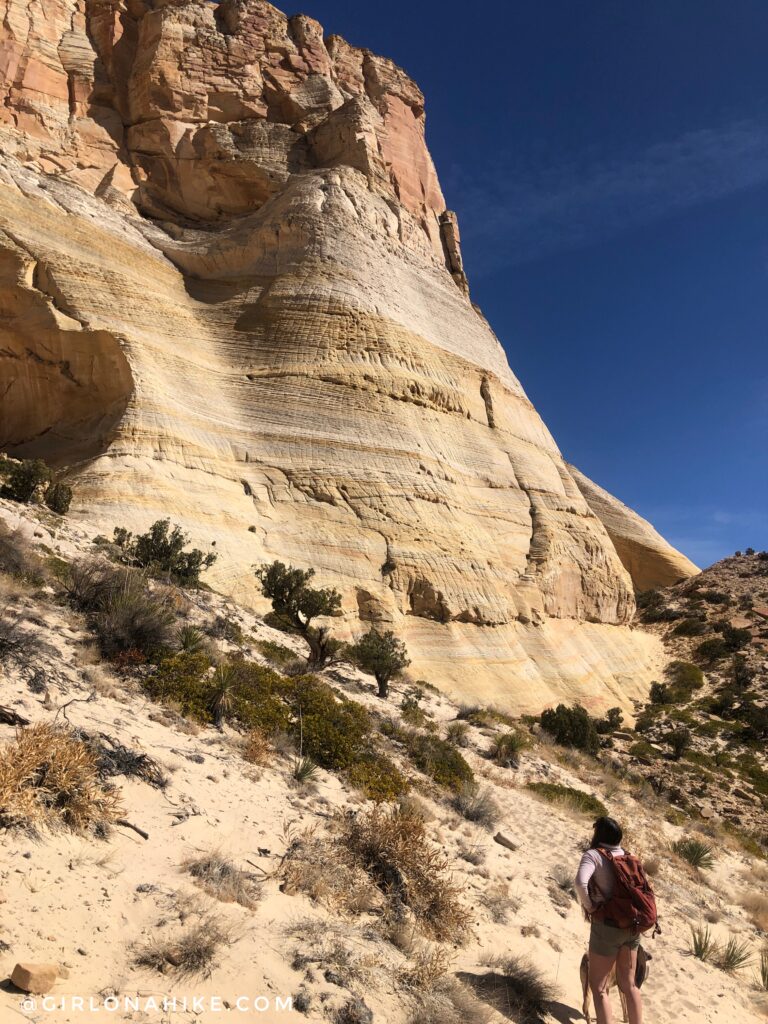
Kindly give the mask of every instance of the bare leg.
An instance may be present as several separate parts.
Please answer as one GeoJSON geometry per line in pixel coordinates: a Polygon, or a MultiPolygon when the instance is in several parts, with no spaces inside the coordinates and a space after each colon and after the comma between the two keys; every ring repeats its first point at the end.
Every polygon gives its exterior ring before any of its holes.
{"type": "Polygon", "coordinates": [[[622,945],[617,958],[617,983],[626,1000],[629,1024],[642,1024],[643,1016],[641,994],[635,983],[635,976],[637,960],[637,951],[622,945]]]}
{"type": "Polygon", "coordinates": [[[608,983],[609,977],[616,961],[616,957],[599,955],[590,951],[589,958],[589,982],[594,1000],[597,1024],[614,1024],[608,992],[608,983]]]}

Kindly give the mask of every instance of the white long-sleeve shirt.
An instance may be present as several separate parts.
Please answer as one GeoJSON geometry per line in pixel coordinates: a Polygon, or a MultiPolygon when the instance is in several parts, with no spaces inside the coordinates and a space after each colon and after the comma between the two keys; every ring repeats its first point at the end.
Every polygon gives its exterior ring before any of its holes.
{"type": "MultiPolygon", "coordinates": [[[[613,895],[614,883],[614,873],[611,864],[595,849],[589,849],[582,856],[574,883],[577,895],[586,912],[591,913],[601,904],[605,903],[613,895]]],[[[622,847],[605,844],[599,844],[614,856],[624,856],[624,851],[622,847]]]]}

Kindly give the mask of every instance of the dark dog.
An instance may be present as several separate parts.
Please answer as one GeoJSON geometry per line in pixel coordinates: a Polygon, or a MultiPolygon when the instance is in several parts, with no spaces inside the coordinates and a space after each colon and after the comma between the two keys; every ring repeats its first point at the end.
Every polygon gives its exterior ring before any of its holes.
{"type": "MultiPolygon", "coordinates": [[[[582,957],[580,972],[583,994],[583,1015],[587,1024],[591,1024],[591,992],[588,975],[589,971],[589,958],[587,952],[582,957]]],[[[635,985],[640,989],[649,975],[649,961],[653,958],[641,945],[638,949],[635,976],[635,985]]],[[[612,987],[617,986],[616,969],[615,964],[606,982],[609,993],[612,987]]],[[[624,994],[619,990],[622,1007],[623,1021],[628,1021],[626,1001],[624,994]]]]}

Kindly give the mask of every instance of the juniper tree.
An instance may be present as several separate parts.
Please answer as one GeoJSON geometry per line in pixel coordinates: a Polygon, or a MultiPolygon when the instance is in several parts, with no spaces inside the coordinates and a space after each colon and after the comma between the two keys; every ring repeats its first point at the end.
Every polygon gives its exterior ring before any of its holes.
{"type": "Polygon", "coordinates": [[[270,564],[263,564],[256,571],[263,593],[271,602],[274,613],[290,630],[299,634],[309,646],[308,666],[313,669],[321,669],[328,665],[341,647],[340,642],[333,638],[327,626],[312,626],[312,621],[321,616],[333,616],[341,611],[341,595],[333,588],[313,588],[309,584],[315,573],[313,569],[301,570],[275,560],[270,564]]]}

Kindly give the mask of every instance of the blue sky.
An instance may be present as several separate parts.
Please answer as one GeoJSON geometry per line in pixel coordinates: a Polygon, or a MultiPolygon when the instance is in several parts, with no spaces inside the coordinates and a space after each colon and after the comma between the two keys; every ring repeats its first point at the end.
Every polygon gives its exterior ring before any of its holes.
{"type": "Polygon", "coordinates": [[[467,3],[391,0],[385,5],[335,0],[302,0],[300,8],[352,42],[393,58],[417,80],[427,96],[428,138],[449,205],[458,212],[471,291],[505,346],[510,362],[569,460],[653,522],[664,535],[702,566],[744,547],[768,548],[768,65],[765,59],[768,13],[766,0],[524,0],[467,3]]]}

